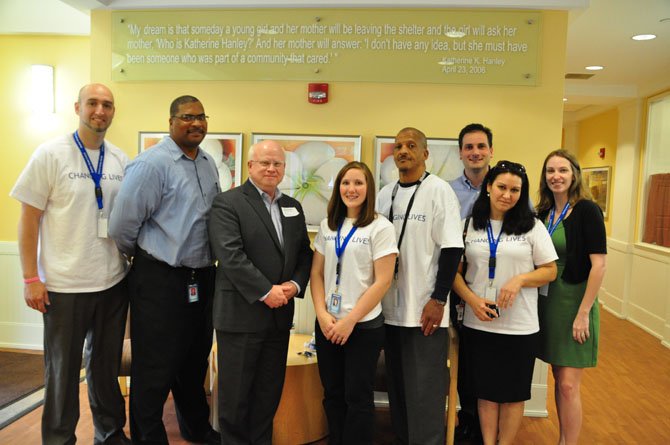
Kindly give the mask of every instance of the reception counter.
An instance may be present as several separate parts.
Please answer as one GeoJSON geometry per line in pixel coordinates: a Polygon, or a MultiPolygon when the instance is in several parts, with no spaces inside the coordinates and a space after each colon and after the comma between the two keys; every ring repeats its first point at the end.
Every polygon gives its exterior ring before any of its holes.
{"type": "MultiPolygon", "coordinates": [[[[285,379],[281,399],[273,423],[273,445],[293,445],[310,443],[321,439],[328,434],[326,418],[322,404],[323,390],[319,376],[316,356],[308,357],[297,353],[305,350],[304,344],[310,340],[311,336],[300,334],[291,334],[287,358],[285,379]]],[[[216,346],[214,344],[210,360],[210,375],[212,395],[211,402],[211,424],[218,432],[218,375],[216,365],[216,346]]]]}

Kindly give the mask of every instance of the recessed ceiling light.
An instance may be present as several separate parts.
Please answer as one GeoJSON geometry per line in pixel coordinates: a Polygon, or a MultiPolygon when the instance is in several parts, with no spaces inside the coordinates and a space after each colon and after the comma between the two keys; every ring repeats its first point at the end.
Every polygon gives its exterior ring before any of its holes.
{"type": "Polygon", "coordinates": [[[638,41],[651,40],[656,38],[657,36],[653,34],[639,34],[631,37],[634,40],[638,41]]]}
{"type": "Polygon", "coordinates": [[[568,99],[564,97],[563,100],[563,102],[567,102],[568,100],[568,99]]]}
{"type": "Polygon", "coordinates": [[[586,66],[585,69],[587,70],[594,71],[603,70],[604,68],[603,66],[595,65],[591,66],[586,66]]]}

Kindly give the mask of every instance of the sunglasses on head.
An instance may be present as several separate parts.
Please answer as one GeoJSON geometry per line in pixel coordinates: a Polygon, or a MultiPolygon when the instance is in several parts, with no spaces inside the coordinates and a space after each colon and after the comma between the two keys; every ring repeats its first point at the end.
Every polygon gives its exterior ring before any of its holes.
{"type": "Polygon", "coordinates": [[[493,168],[503,171],[507,171],[515,173],[522,175],[526,175],[526,168],[521,164],[505,160],[500,160],[493,168]]]}

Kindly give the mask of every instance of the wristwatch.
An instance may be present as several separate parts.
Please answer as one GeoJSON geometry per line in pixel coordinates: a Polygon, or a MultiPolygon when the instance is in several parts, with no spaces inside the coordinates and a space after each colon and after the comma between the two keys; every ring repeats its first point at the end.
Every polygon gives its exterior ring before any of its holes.
{"type": "Polygon", "coordinates": [[[432,299],[440,305],[443,306],[447,305],[446,304],[446,300],[441,300],[434,298],[432,299]]]}

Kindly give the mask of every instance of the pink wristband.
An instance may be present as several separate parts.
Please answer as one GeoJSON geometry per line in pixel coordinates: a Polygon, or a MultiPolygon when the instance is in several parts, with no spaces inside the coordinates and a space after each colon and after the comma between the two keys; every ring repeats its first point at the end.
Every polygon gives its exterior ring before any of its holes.
{"type": "Polygon", "coordinates": [[[34,283],[40,281],[40,277],[38,276],[36,276],[31,278],[25,279],[23,280],[24,284],[29,284],[34,283]]]}

